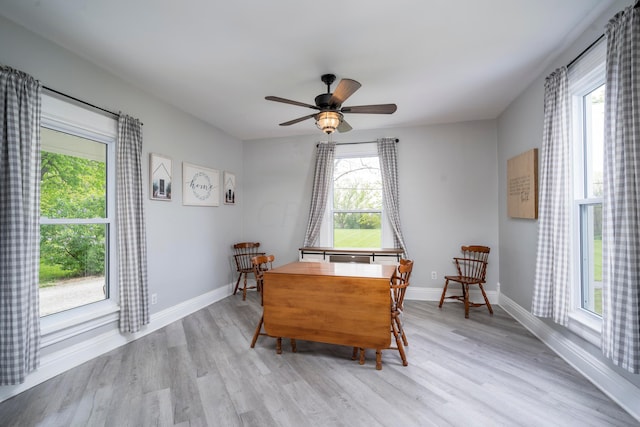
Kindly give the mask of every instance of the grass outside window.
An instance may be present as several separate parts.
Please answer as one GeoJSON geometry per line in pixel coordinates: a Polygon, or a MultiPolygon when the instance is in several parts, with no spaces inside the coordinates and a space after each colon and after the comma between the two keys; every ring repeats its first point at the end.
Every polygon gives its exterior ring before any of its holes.
{"type": "Polygon", "coordinates": [[[381,229],[334,229],[334,247],[339,248],[381,248],[381,229]]]}

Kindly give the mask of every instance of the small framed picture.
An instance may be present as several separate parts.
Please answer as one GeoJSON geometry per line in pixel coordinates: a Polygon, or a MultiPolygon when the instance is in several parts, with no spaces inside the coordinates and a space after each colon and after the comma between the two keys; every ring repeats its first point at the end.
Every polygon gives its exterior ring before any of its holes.
{"type": "Polygon", "coordinates": [[[218,170],[183,162],[183,205],[202,206],[218,206],[220,198],[220,175],[218,170]]]}
{"type": "Polygon", "coordinates": [[[172,195],[171,191],[172,185],[172,161],[170,158],[154,153],[150,153],[150,160],[149,164],[150,176],[150,197],[152,200],[171,201],[172,195]]]}
{"type": "Polygon", "coordinates": [[[235,204],[236,190],[236,183],[235,174],[225,171],[224,174],[224,203],[231,205],[235,204]]]}

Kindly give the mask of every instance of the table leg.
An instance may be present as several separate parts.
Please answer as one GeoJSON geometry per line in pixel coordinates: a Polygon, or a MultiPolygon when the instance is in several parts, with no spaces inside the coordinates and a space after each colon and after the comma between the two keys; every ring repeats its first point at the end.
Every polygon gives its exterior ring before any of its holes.
{"type": "Polygon", "coordinates": [[[376,349],[376,370],[380,370],[382,369],[381,358],[381,349],[376,349]]]}

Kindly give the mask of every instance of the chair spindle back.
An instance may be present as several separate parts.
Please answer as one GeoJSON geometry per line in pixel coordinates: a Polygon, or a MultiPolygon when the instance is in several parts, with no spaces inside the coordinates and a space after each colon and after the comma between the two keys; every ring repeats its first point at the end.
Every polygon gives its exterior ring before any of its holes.
{"type": "Polygon", "coordinates": [[[488,262],[488,257],[490,252],[490,248],[485,246],[462,246],[463,257],[456,257],[454,258],[459,275],[463,277],[474,278],[483,283],[485,282],[486,273],[486,269],[488,262]]]}
{"type": "Polygon", "coordinates": [[[259,255],[264,255],[264,253],[259,252],[260,242],[244,242],[238,243],[233,245],[234,251],[234,257],[236,264],[238,272],[242,272],[251,271],[253,268],[251,261],[252,258],[259,255]]]}
{"type": "Polygon", "coordinates": [[[401,259],[399,265],[391,278],[390,289],[391,287],[392,307],[392,311],[397,311],[401,312],[403,309],[403,304],[406,290],[410,283],[410,277],[413,266],[413,261],[411,260],[401,259]]]}

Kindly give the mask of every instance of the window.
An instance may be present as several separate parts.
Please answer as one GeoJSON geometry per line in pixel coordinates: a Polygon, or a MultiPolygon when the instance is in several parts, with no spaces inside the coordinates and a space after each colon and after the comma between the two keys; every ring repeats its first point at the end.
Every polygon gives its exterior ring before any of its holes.
{"type": "Polygon", "coordinates": [[[41,172],[40,313],[41,317],[63,312],[97,302],[108,300],[113,290],[111,285],[114,229],[114,196],[115,120],[86,110],[55,98],[43,97],[43,116],[41,132],[41,172]]]}
{"type": "MultiPolygon", "coordinates": [[[[569,74],[570,91],[572,107],[573,169],[573,189],[574,209],[573,220],[574,238],[573,251],[574,257],[573,288],[572,297],[574,309],[572,315],[573,320],[589,327],[599,334],[601,326],[602,302],[602,212],[605,94],[605,43],[600,43],[579,61],[569,74]]],[[[599,344],[599,340],[595,335],[591,340],[599,344]]]]}
{"type": "Polygon", "coordinates": [[[383,209],[383,193],[380,166],[375,142],[366,144],[340,145],[336,146],[334,165],[333,185],[328,198],[327,208],[320,235],[320,246],[340,248],[376,248],[393,246],[392,238],[383,209]]]}
{"type": "Polygon", "coordinates": [[[333,247],[340,248],[348,247],[355,248],[371,248],[382,247],[382,187],[380,169],[378,157],[355,157],[335,158],[334,163],[333,198],[331,219],[333,224],[333,247]]]}
{"type": "Polygon", "coordinates": [[[602,207],[603,173],[604,108],[604,100],[605,86],[601,85],[590,92],[582,96],[583,121],[582,148],[582,169],[579,174],[582,178],[582,186],[578,186],[577,202],[579,214],[581,272],[581,308],[596,314],[602,315],[602,302],[601,298],[602,286],[601,270],[602,266],[602,207]]]}

